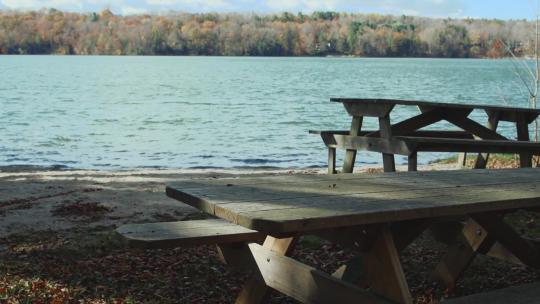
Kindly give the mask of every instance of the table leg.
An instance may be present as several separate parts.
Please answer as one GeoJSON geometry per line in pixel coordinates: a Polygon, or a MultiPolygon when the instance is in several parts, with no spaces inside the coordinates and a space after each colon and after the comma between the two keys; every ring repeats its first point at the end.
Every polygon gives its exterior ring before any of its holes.
{"type": "Polygon", "coordinates": [[[451,246],[448,252],[443,259],[438,265],[435,271],[435,275],[451,290],[456,287],[456,282],[477,255],[481,253],[490,256],[516,263],[516,261],[534,268],[540,269],[540,244],[523,238],[508,225],[503,220],[504,214],[491,213],[489,214],[473,214],[463,229],[462,235],[456,244],[451,246]]]}
{"type": "MultiPolygon", "coordinates": [[[[392,135],[390,119],[389,115],[387,115],[383,117],[379,117],[379,125],[381,134],[381,138],[383,138],[390,139],[392,135]]],[[[383,153],[383,161],[384,171],[387,172],[396,172],[394,155],[392,154],[383,153]]]]}
{"type": "MultiPolygon", "coordinates": [[[[489,115],[489,117],[487,127],[489,129],[494,131],[495,133],[499,123],[500,117],[500,113],[498,112],[494,112],[489,115]]],[[[477,157],[476,162],[474,168],[477,169],[484,169],[486,168],[489,156],[489,153],[479,153],[477,157]]]]}
{"type": "Polygon", "coordinates": [[[467,161],[467,153],[465,152],[463,152],[458,154],[458,160],[456,166],[457,169],[464,169],[466,167],[467,161]]]}
{"type": "MultiPolygon", "coordinates": [[[[236,300],[235,304],[254,304],[266,302],[271,289],[266,285],[260,273],[254,273],[244,285],[242,290],[236,300]]],[[[278,254],[285,256],[291,253],[297,241],[296,237],[280,239],[269,236],[267,236],[263,244],[263,248],[269,249],[278,254]]]]}
{"type": "Polygon", "coordinates": [[[536,269],[540,269],[540,246],[536,243],[524,238],[511,227],[503,221],[505,215],[493,214],[476,214],[470,216],[478,223],[494,238],[512,254],[525,264],[536,269]]]}
{"type": "Polygon", "coordinates": [[[270,287],[303,303],[310,304],[323,304],[328,303],[351,304],[389,304],[388,300],[369,291],[364,290],[353,284],[349,283],[345,280],[341,280],[291,258],[278,254],[255,243],[250,243],[249,247],[260,274],[266,284],[270,287]]]}
{"type": "Polygon", "coordinates": [[[375,293],[380,295],[392,301],[399,303],[412,303],[412,299],[404,273],[402,267],[398,252],[395,245],[392,233],[389,226],[385,225],[381,229],[373,246],[370,250],[362,255],[363,267],[366,273],[365,277],[366,281],[362,287],[367,287],[375,293]]]}
{"type": "Polygon", "coordinates": [[[451,245],[448,251],[441,261],[436,267],[434,275],[451,291],[455,289],[456,283],[459,278],[477,255],[478,253],[487,251],[493,246],[495,242],[492,238],[488,237],[488,233],[477,223],[473,220],[469,220],[465,225],[460,236],[455,244],[451,245]]]}
{"type": "MultiPolygon", "coordinates": [[[[529,141],[529,134],[528,125],[524,116],[519,115],[516,124],[518,141],[529,141]]],[[[532,155],[529,153],[520,153],[520,165],[522,168],[527,167],[532,167],[532,155]]]]}
{"type": "MultiPolygon", "coordinates": [[[[347,150],[345,155],[343,167],[343,173],[353,173],[356,157],[357,151],[355,150],[347,150]]],[[[351,125],[351,127],[349,135],[354,136],[358,136],[361,130],[363,119],[363,117],[353,117],[351,125]]]]}
{"type": "Polygon", "coordinates": [[[415,152],[408,156],[408,171],[417,171],[417,156],[418,158],[417,152],[415,152]]]}
{"type": "Polygon", "coordinates": [[[335,174],[337,173],[336,168],[336,148],[328,148],[328,174],[335,174]]]}

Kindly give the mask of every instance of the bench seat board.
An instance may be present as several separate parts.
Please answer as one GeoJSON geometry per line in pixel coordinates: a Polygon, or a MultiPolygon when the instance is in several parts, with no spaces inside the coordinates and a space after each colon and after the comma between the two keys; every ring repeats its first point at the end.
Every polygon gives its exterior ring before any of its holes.
{"type": "Polygon", "coordinates": [[[255,231],[234,224],[220,219],[209,219],[205,220],[197,220],[139,224],[129,224],[119,227],[116,231],[127,240],[130,246],[144,248],[161,248],[183,246],[195,246],[207,244],[217,244],[256,241],[262,239],[264,236],[255,231]]]}
{"type": "MultiPolygon", "coordinates": [[[[409,133],[399,135],[402,136],[427,137],[428,138],[449,138],[474,139],[474,136],[467,132],[463,131],[457,131],[435,130],[420,130],[409,133]]],[[[316,130],[310,130],[308,134],[321,135],[349,135],[350,131],[344,130],[322,130],[324,131],[316,130]]],[[[378,132],[374,130],[368,130],[359,132],[358,136],[364,136],[378,132]]],[[[397,133],[396,131],[392,133],[397,133]]]]}
{"type": "Polygon", "coordinates": [[[408,143],[413,143],[417,145],[417,151],[436,152],[480,152],[503,153],[511,153],[528,152],[534,154],[540,154],[540,143],[521,141],[499,140],[483,140],[463,139],[441,138],[404,137],[394,137],[397,139],[402,140],[408,143]]]}
{"type": "Polygon", "coordinates": [[[527,304],[540,303],[540,283],[533,283],[520,286],[517,286],[469,296],[444,301],[444,303],[453,304],[527,304]]]}
{"type": "Polygon", "coordinates": [[[326,146],[332,148],[351,149],[395,154],[402,155],[409,155],[416,152],[466,152],[489,153],[528,153],[536,155],[540,155],[540,143],[508,140],[478,140],[463,138],[443,138],[427,137],[405,136],[396,136],[391,139],[374,138],[363,136],[354,136],[322,132],[321,136],[326,146]]]}

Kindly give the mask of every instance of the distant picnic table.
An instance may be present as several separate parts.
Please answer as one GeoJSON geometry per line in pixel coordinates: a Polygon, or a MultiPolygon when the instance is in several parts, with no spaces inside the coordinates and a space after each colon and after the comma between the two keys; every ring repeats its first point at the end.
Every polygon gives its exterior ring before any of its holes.
{"type": "MultiPolygon", "coordinates": [[[[417,171],[417,152],[466,152],[489,153],[516,153],[520,155],[520,167],[532,167],[532,155],[540,155],[540,144],[530,141],[529,134],[529,126],[540,114],[540,109],[534,109],[487,105],[382,99],[340,98],[332,98],[331,102],[342,103],[348,113],[352,118],[350,130],[310,131],[311,133],[320,134],[329,151],[328,158],[329,173],[336,173],[336,148],[346,150],[343,166],[342,173],[352,173],[358,150],[378,152],[382,153],[385,172],[395,171],[395,164],[394,155],[408,155],[408,171],[417,171]],[[420,111],[418,115],[394,124],[391,123],[390,115],[397,105],[417,107],[420,111]],[[511,140],[496,131],[500,121],[515,123],[517,140],[511,140]],[[420,130],[441,121],[447,121],[463,131],[441,130],[420,130]],[[379,119],[379,130],[363,130],[362,126],[364,117],[374,117],[379,119]],[[485,127],[468,116],[475,110],[482,110],[487,116],[488,123],[485,127]]],[[[479,154],[475,164],[475,169],[486,168],[488,154],[479,154]]]]}
{"type": "MultiPolygon", "coordinates": [[[[118,231],[134,244],[146,247],[160,247],[205,244],[217,244],[223,261],[235,267],[249,270],[253,273],[238,297],[236,303],[263,303],[271,288],[305,303],[413,303],[399,256],[401,251],[433,223],[445,218],[466,217],[459,244],[452,245],[436,269],[438,276],[451,287],[478,254],[485,254],[540,269],[540,242],[524,238],[504,221],[504,215],[520,209],[540,209],[540,168],[487,171],[483,170],[411,172],[371,174],[309,175],[270,175],[212,180],[208,179],[182,182],[166,187],[167,195],[219,218],[215,220],[189,221],[171,223],[137,224],[120,227],[118,231]],[[334,243],[352,247],[358,252],[358,257],[351,260],[330,275],[291,258],[290,253],[301,235],[315,235],[334,243]],[[262,245],[255,241],[264,238],[262,245]]],[[[540,289],[535,285],[518,292],[510,292],[513,301],[519,299],[526,303],[540,300],[540,289]]],[[[475,297],[473,303],[485,303],[475,297]]]]}

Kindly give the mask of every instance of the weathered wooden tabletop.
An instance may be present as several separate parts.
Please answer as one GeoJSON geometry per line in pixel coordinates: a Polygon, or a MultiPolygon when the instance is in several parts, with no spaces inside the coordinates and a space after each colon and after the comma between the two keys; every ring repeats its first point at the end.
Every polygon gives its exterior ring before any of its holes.
{"type": "Polygon", "coordinates": [[[484,104],[460,103],[447,103],[439,102],[417,101],[406,100],[388,99],[379,99],[357,98],[331,98],[331,101],[335,102],[352,104],[357,103],[357,104],[394,105],[403,105],[410,106],[431,107],[443,108],[462,109],[476,109],[492,111],[516,112],[540,114],[540,109],[536,109],[520,107],[501,106],[484,104]]]}
{"type": "Polygon", "coordinates": [[[540,169],[485,170],[414,172],[347,175],[274,175],[213,180],[201,180],[175,184],[167,187],[167,195],[216,216],[245,227],[270,234],[277,234],[313,231],[345,226],[392,222],[406,220],[449,216],[501,210],[534,207],[540,207],[540,169]]]}

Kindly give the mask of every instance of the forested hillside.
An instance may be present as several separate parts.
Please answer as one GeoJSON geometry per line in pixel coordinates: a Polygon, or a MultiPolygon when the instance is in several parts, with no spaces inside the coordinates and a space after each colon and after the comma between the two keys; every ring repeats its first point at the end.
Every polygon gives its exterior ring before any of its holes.
{"type": "Polygon", "coordinates": [[[323,56],[328,55],[434,57],[451,57],[496,58],[508,55],[502,42],[507,44],[519,55],[525,55],[533,50],[534,24],[523,20],[508,21],[472,19],[438,19],[404,16],[389,16],[373,14],[355,14],[328,12],[317,12],[310,14],[296,14],[286,13],[270,15],[244,14],[204,14],[172,13],[165,15],[148,15],[120,16],[112,14],[109,10],[88,14],[68,13],[52,9],[33,12],[22,12],[0,11],[0,54],[53,54],[138,55],[213,55],[256,56],[323,56]]]}

